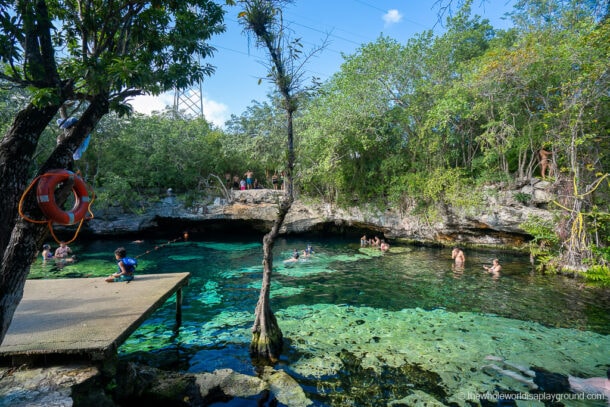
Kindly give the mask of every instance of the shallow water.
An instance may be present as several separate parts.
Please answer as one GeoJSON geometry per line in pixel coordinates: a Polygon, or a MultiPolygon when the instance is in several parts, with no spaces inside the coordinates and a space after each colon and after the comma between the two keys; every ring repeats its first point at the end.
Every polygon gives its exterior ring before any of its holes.
{"type": "MultiPolygon", "coordinates": [[[[524,366],[538,365],[555,372],[586,377],[604,375],[610,363],[610,290],[590,287],[572,279],[531,273],[528,257],[501,252],[466,250],[467,262],[464,270],[453,270],[449,249],[394,247],[386,255],[339,238],[306,240],[293,237],[276,242],[271,304],[286,340],[286,348],[276,369],[283,369],[296,379],[316,406],[379,406],[399,399],[409,405],[436,403],[466,405],[487,392],[510,391],[528,393],[525,386],[484,366],[491,364],[485,357],[492,354],[524,366]],[[294,263],[284,263],[294,247],[302,249],[310,242],[316,252],[312,258],[294,263]],[[493,278],[481,268],[497,256],[504,266],[500,278],[493,278]]],[[[78,255],[78,263],[60,268],[34,264],[31,277],[102,277],[114,271],[113,250],[124,245],[131,257],[141,254],[137,273],[191,272],[191,282],[184,290],[182,326],[174,330],[175,309],[172,298],[134,333],[119,350],[122,358],[140,360],[159,367],[191,372],[207,372],[226,367],[246,374],[255,375],[248,353],[251,324],[260,286],[262,246],[259,239],[216,241],[192,240],[186,242],[146,241],[140,244],[119,240],[91,241],[71,246],[78,255]]],[[[569,400],[566,405],[603,406],[603,401],[569,400]]],[[[254,400],[234,400],[221,406],[256,405],[254,400]]]]}

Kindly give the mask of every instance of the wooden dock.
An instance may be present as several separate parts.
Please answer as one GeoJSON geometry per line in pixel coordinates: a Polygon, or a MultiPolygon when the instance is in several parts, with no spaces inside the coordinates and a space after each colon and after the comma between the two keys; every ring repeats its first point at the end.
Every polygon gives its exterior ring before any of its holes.
{"type": "Polygon", "coordinates": [[[164,304],[171,295],[177,293],[176,310],[177,324],[181,323],[181,312],[182,288],[188,284],[190,273],[174,273],[170,274],[160,274],[138,275],[132,282],[106,283],[103,277],[95,278],[62,279],[52,280],[28,280],[25,285],[23,298],[17,309],[4,341],[0,346],[0,363],[13,365],[33,361],[37,363],[43,361],[87,360],[92,361],[103,360],[115,355],[118,347],[157,309],[164,304]]]}

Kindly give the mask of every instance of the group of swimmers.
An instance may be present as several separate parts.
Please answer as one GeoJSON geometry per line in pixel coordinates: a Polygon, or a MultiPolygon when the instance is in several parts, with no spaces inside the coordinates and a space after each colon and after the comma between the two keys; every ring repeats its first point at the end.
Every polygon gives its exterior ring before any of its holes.
{"type": "MultiPolygon", "coordinates": [[[[454,261],[456,267],[463,268],[465,264],[466,259],[463,251],[459,247],[454,247],[452,251],[452,255],[451,256],[454,261]]],[[[483,264],[483,268],[494,277],[498,277],[502,267],[499,262],[499,259],[495,258],[492,262],[492,266],[484,265],[483,264]]]]}
{"type": "Polygon", "coordinates": [[[292,254],[290,258],[284,261],[285,263],[298,261],[301,257],[306,258],[307,258],[313,255],[314,251],[311,245],[309,244],[308,244],[305,249],[300,252],[295,248],[293,250],[292,254]]]}
{"type": "Polygon", "coordinates": [[[360,243],[361,247],[377,247],[382,251],[386,252],[390,249],[390,245],[384,239],[380,239],[378,236],[374,236],[374,238],[368,239],[366,235],[363,235],[360,239],[360,243]]]}
{"type": "Polygon", "coordinates": [[[57,249],[53,252],[51,247],[48,243],[43,245],[42,256],[42,261],[44,265],[50,260],[54,260],[57,265],[64,265],[68,263],[74,263],[76,260],[76,256],[72,254],[72,249],[68,246],[66,242],[62,241],[57,249]]]}

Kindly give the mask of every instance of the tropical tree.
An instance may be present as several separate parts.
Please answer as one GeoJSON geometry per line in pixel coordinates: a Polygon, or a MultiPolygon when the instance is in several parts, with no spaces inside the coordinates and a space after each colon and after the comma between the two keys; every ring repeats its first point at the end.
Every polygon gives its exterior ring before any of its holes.
{"type": "Polygon", "coordinates": [[[607,137],[608,128],[599,126],[600,121],[607,124],[608,117],[607,112],[610,107],[607,95],[610,88],[610,69],[607,63],[610,58],[610,47],[607,40],[610,30],[610,22],[606,19],[604,23],[579,34],[573,43],[566,44],[565,49],[571,57],[566,60],[571,63],[571,67],[565,71],[564,79],[558,89],[562,96],[561,103],[549,115],[553,133],[557,135],[560,143],[556,145],[555,150],[564,156],[566,167],[559,175],[563,185],[561,197],[558,201],[558,205],[563,214],[558,230],[564,244],[559,263],[564,267],[580,269],[583,265],[601,262],[607,263],[610,259],[597,259],[593,249],[598,242],[596,223],[601,219],[608,219],[609,206],[595,199],[602,189],[608,190],[610,170],[607,166],[607,161],[598,154],[602,151],[594,147],[596,139],[607,137]]]}
{"type": "Polygon", "coordinates": [[[252,357],[261,361],[275,362],[281,353],[283,342],[283,336],[270,305],[270,290],[273,265],[273,247],[285,218],[293,203],[293,172],[295,159],[293,117],[299,106],[299,100],[307,91],[303,86],[304,64],[316,50],[306,55],[303,54],[301,43],[297,40],[291,41],[285,30],[282,17],[282,7],[291,2],[287,0],[242,0],[243,10],[239,16],[246,30],[255,35],[257,44],[268,53],[269,63],[268,79],[273,82],[281,100],[282,107],[286,114],[285,130],[286,134],[286,163],[284,180],[285,192],[279,206],[277,216],[271,229],[263,238],[263,281],[255,313],[255,319],[252,329],[253,335],[250,347],[252,357]]]}
{"type": "MultiPolygon", "coordinates": [[[[0,254],[2,258],[0,275],[0,342],[3,338],[23,293],[26,276],[47,231],[46,225],[28,222],[18,216],[18,205],[27,184],[35,172],[39,175],[56,168],[72,168],[72,155],[103,116],[111,110],[126,113],[130,110],[124,103],[127,98],[149,92],[156,94],[175,87],[183,88],[213,72],[213,66],[200,64],[199,58],[208,57],[214,49],[205,42],[213,35],[222,31],[222,7],[208,0],[170,1],[121,1],[109,3],[101,0],[77,1],[39,0],[34,2],[18,1],[0,1],[0,65],[0,78],[12,86],[29,89],[32,93],[28,104],[16,114],[14,120],[0,143],[0,208],[0,254]],[[33,158],[42,132],[61,109],[67,115],[79,108],[82,113],[77,123],[55,147],[44,163],[38,169],[32,169],[33,158]]],[[[23,208],[29,217],[42,217],[33,196],[25,196],[23,208]]],[[[65,185],[66,192],[70,191],[71,186],[65,185]]]]}
{"type": "Polygon", "coordinates": [[[404,127],[402,102],[410,82],[405,69],[404,48],[394,40],[381,36],[376,42],[364,45],[354,55],[346,56],[340,72],[336,74],[319,90],[318,95],[309,102],[301,123],[306,141],[299,144],[300,162],[299,171],[304,180],[302,187],[310,193],[316,193],[331,201],[350,202],[356,198],[364,201],[383,196],[385,182],[397,173],[402,173],[410,167],[405,153],[409,129],[404,127]],[[392,161],[392,165],[384,165],[385,160],[392,161]]]}
{"type": "Polygon", "coordinates": [[[527,146],[534,151],[547,142],[553,154],[556,167],[554,175],[558,197],[556,203],[558,221],[554,228],[562,247],[550,266],[556,269],[581,269],[587,265],[608,262],[609,257],[600,257],[597,248],[608,245],[600,236],[607,232],[599,226],[608,215],[608,205],[600,198],[608,194],[608,162],[600,146],[605,145],[608,129],[608,102],[610,49],[606,40],[609,32],[608,21],[603,17],[607,7],[598,7],[604,2],[588,2],[531,1],[518,3],[513,18],[522,34],[514,49],[506,54],[509,60],[487,64],[497,67],[486,72],[503,71],[502,77],[492,74],[497,84],[510,93],[507,99],[501,97],[494,100],[496,111],[505,113],[504,121],[509,117],[516,118],[523,135],[514,139],[522,141],[513,143],[519,157],[527,146]]]}
{"type": "Polygon", "coordinates": [[[364,45],[353,55],[346,56],[340,71],[325,84],[317,97],[312,100],[303,119],[304,133],[308,140],[301,145],[300,171],[308,177],[304,185],[312,193],[317,192],[329,201],[351,203],[356,199],[362,202],[390,198],[394,202],[404,201],[407,190],[412,197],[422,197],[424,191],[432,191],[439,180],[425,174],[442,173],[436,169],[457,168],[448,172],[447,181],[453,181],[461,168],[470,168],[479,151],[476,138],[481,132],[481,121],[471,114],[472,96],[458,86],[471,61],[475,60],[488,49],[495,33],[487,21],[470,15],[470,1],[467,1],[457,15],[447,20],[447,32],[436,38],[429,30],[402,44],[390,38],[379,37],[376,42],[364,45]]]}
{"type": "Polygon", "coordinates": [[[232,157],[235,169],[250,168],[256,174],[264,174],[270,178],[272,172],[280,171],[284,168],[286,161],[285,155],[280,153],[285,150],[285,112],[282,107],[281,99],[270,97],[270,102],[255,102],[247,107],[246,111],[238,116],[233,115],[227,123],[225,139],[223,145],[224,154],[228,157],[232,157]]]}

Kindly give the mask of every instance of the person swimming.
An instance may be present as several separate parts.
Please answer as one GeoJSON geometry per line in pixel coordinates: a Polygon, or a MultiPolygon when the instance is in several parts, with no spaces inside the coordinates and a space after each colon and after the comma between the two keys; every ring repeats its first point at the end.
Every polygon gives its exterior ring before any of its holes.
{"type": "Polygon", "coordinates": [[[295,248],[294,250],[293,248],[292,256],[288,259],[284,260],[284,263],[296,262],[299,261],[299,257],[300,257],[298,250],[295,248]]]}

